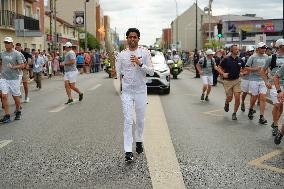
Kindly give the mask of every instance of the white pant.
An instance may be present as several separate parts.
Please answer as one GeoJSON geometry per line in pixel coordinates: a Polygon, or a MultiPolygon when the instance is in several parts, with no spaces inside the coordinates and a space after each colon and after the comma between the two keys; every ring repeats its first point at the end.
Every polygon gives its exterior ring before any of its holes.
{"type": "Polygon", "coordinates": [[[250,81],[248,80],[243,80],[242,78],[241,83],[241,88],[242,92],[248,93],[249,91],[249,87],[250,81]]]}
{"type": "Polygon", "coordinates": [[[124,117],[124,148],[125,152],[132,152],[132,147],[133,139],[132,135],[133,117],[133,110],[135,104],[136,120],[136,127],[135,138],[136,142],[143,142],[143,134],[144,124],[145,114],[147,102],[147,93],[137,94],[130,94],[124,93],[122,92],[121,98],[122,102],[124,117]]]}
{"type": "Polygon", "coordinates": [[[203,84],[204,85],[209,85],[207,84],[212,85],[213,85],[213,76],[201,76],[203,84]]]}
{"type": "Polygon", "coordinates": [[[266,94],[267,92],[267,88],[264,81],[250,81],[249,86],[249,90],[253,96],[255,96],[261,94],[266,94]]]}
{"type": "MultiPolygon", "coordinates": [[[[274,84],[270,90],[270,96],[273,103],[274,104],[278,104],[279,102],[277,97],[278,95],[277,91],[275,87],[275,86],[274,84]]],[[[282,92],[283,90],[283,88],[281,87],[282,92]]]]}
{"type": "Polygon", "coordinates": [[[14,96],[21,96],[20,83],[22,82],[19,80],[11,80],[1,79],[1,86],[2,94],[9,94],[9,93],[14,96]]]}
{"type": "Polygon", "coordinates": [[[68,72],[65,72],[64,77],[64,81],[68,80],[70,84],[71,83],[75,83],[79,72],[77,71],[72,71],[68,72]]]}

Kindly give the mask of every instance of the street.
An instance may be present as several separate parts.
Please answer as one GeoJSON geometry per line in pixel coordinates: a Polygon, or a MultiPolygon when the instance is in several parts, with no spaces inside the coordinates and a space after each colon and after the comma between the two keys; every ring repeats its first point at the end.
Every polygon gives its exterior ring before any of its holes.
{"type": "MultiPolygon", "coordinates": [[[[248,120],[247,111],[243,114],[239,109],[237,122],[231,119],[233,103],[230,104],[230,112],[225,113],[223,108],[225,97],[223,86],[213,87],[209,102],[200,102],[202,82],[200,79],[193,79],[194,74],[186,69],[176,80],[171,79],[171,93],[167,95],[160,95],[154,92],[149,92],[144,134],[145,144],[145,154],[134,155],[134,163],[124,163],[123,138],[123,117],[118,89],[118,80],[109,79],[106,73],[102,72],[95,74],[84,74],[79,76],[77,85],[84,93],[84,101],[68,105],[64,105],[67,99],[62,76],[43,80],[42,89],[37,91],[34,81],[30,85],[30,94],[31,102],[22,104],[22,120],[0,126],[0,188],[97,188],[101,189],[116,188],[187,188],[191,189],[210,188],[275,188],[280,189],[284,188],[283,178],[284,174],[284,153],[283,144],[276,146],[271,135],[271,105],[267,104],[266,116],[268,123],[265,127],[258,124],[258,110],[253,121],[248,120]]],[[[15,109],[10,97],[10,112],[15,109]]]]}

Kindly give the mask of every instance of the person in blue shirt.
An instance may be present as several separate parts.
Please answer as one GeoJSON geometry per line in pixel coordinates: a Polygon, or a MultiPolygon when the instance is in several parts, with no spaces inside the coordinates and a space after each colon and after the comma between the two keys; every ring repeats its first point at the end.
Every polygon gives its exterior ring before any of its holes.
{"type": "Polygon", "coordinates": [[[77,69],[81,72],[79,73],[83,73],[83,69],[84,59],[83,53],[79,53],[77,56],[76,60],[77,64],[77,69]]]}

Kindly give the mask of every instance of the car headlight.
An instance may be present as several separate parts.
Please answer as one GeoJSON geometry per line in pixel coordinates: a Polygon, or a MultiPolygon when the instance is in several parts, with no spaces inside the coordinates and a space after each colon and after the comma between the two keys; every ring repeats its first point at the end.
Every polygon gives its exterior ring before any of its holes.
{"type": "Polygon", "coordinates": [[[163,70],[160,70],[160,74],[161,73],[167,72],[167,69],[163,70]]]}

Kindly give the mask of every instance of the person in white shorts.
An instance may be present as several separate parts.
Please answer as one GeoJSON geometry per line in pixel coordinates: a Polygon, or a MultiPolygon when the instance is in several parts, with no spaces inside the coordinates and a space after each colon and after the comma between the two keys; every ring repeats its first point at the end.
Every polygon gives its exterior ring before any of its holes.
{"type": "MultiPolygon", "coordinates": [[[[280,102],[277,97],[277,92],[273,81],[272,79],[270,83],[270,80],[280,68],[284,63],[284,39],[278,39],[275,44],[278,49],[276,53],[270,56],[269,56],[263,69],[262,70],[262,76],[268,89],[270,89],[270,96],[273,103],[273,108],[272,112],[273,122],[271,126],[272,128],[272,136],[276,136],[278,129],[279,120],[283,111],[283,103],[280,102]],[[267,73],[268,69],[270,70],[269,77],[267,77],[267,73]]],[[[279,78],[280,85],[282,90],[282,85],[283,87],[284,82],[283,78],[279,78]]]]}
{"type": "Polygon", "coordinates": [[[82,101],[83,97],[83,93],[76,87],[75,88],[76,80],[78,75],[78,71],[76,67],[76,55],[72,49],[72,44],[69,42],[68,42],[64,45],[65,47],[66,53],[64,62],[61,64],[64,65],[65,74],[64,75],[64,80],[66,92],[68,97],[68,101],[64,104],[69,104],[73,102],[73,100],[71,90],[73,90],[79,94],[79,101],[82,101]]]}
{"type": "Polygon", "coordinates": [[[200,75],[201,75],[202,80],[203,84],[201,99],[202,100],[209,101],[209,94],[210,94],[213,83],[213,69],[217,69],[216,65],[215,60],[213,57],[214,53],[211,49],[208,49],[206,52],[206,57],[201,58],[196,66],[200,75]],[[206,92],[206,97],[205,95],[206,92]]]}
{"type": "MultiPolygon", "coordinates": [[[[244,70],[243,75],[241,78],[241,88],[242,94],[241,111],[244,112],[245,112],[245,101],[246,97],[249,92],[249,85],[250,81],[249,76],[249,72],[244,70]]],[[[247,61],[252,54],[253,56],[254,50],[255,49],[251,46],[250,45],[247,49],[246,54],[246,56],[241,59],[246,63],[247,63],[247,61]]]]}
{"type": "Polygon", "coordinates": [[[245,70],[249,71],[250,73],[250,78],[249,91],[250,91],[252,95],[250,101],[250,107],[248,115],[249,119],[252,120],[253,118],[254,111],[253,109],[255,105],[257,99],[259,98],[260,106],[260,114],[259,123],[262,124],[266,124],[267,122],[268,121],[264,118],[264,114],[266,103],[266,95],[267,89],[264,81],[261,74],[261,69],[265,66],[266,60],[268,56],[265,53],[267,47],[265,43],[261,42],[257,44],[257,49],[256,53],[249,58],[246,64],[246,66],[245,70]]]}
{"type": "Polygon", "coordinates": [[[4,116],[0,121],[0,123],[8,123],[11,121],[10,116],[8,100],[8,93],[12,94],[14,100],[16,105],[15,120],[20,120],[21,118],[21,114],[20,107],[21,103],[20,98],[21,94],[20,87],[20,79],[19,81],[20,75],[20,71],[24,65],[23,63],[24,63],[22,58],[19,52],[13,49],[14,45],[13,44],[13,39],[10,37],[6,37],[4,40],[5,47],[5,51],[1,53],[0,61],[1,69],[2,67],[1,74],[2,78],[3,76],[2,85],[2,103],[5,115],[4,116]]]}

